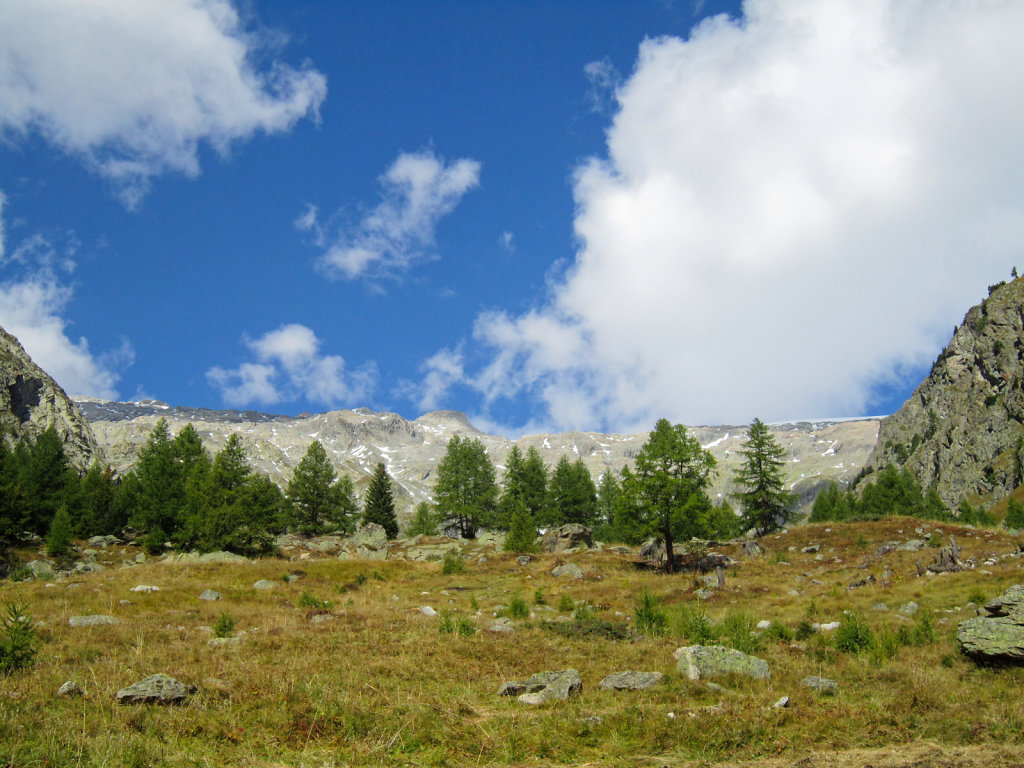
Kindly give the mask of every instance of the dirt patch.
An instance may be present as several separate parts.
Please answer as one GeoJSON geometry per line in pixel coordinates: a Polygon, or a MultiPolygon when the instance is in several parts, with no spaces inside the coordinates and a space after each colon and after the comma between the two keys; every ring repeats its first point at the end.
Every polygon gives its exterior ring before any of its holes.
{"type": "Polygon", "coordinates": [[[954,747],[930,743],[913,743],[874,749],[865,749],[831,752],[814,752],[798,758],[772,758],[750,761],[719,763],[697,762],[666,763],[657,761],[666,768],[742,768],[1024,768],[1024,748],[1013,746],[976,746],[954,747]]]}

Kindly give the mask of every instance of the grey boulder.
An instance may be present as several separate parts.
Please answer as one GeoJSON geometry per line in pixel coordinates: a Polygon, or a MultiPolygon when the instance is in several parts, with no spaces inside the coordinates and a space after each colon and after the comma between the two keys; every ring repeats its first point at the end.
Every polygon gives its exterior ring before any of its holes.
{"type": "Polygon", "coordinates": [[[497,693],[504,696],[516,696],[521,703],[538,704],[554,700],[567,700],[569,696],[580,695],[582,691],[582,682],[579,672],[573,668],[560,671],[550,671],[538,673],[533,675],[525,681],[512,681],[504,683],[497,693]]]}
{"type": "Polygon", "coordinates": [[[160,673],[151,676],[118,691],[115,699],[121,704],[137,704],[152,703],[168,705],[178,705],[186,703],[197,691],[197,686],[180,682],[166,674],[160,673]]]}
{"type": "Polygon", "coordinates": [[[676,670],[693,681],[733,674],[739,675],[755,679],[765,679],[770,677],[770,671],[767,663],[763,660],[724,646],[705,646],[699,645],[679,648],[674,654],[678,661],[676,670]]]}
{"type": "Polygon", "coordinates": [[[646,690],[659,684],[665,676],[659,672],[647,672],[626,671],[609,674],[597,684],[601,689],[622,691],[623,690],[646,690]]]}

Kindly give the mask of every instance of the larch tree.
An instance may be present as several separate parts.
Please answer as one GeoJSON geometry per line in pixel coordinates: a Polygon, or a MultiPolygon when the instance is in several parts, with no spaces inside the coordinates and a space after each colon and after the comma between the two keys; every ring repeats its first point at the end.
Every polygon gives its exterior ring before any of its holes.
{"type": "Polygon", "coordinates": [[[314,440],[295,469],[287,487],[286,496],[291,507],[293,523],[300,532],[309,535],[320,534],[330,529],[351,532],[353,515],[357,510],[352,481],[346,474],[339,478],[332,465],[323,446],[318,440],[314,440]]]}
{"type": "Polygon", "coordinates": [[[434,495],[439,514],[444,524],[457,526],[463,538],[475,538],[477,529],[494,521],[498,496],[494,466],[487,454],[486,449],[479,440],[466,438],[455,435],[449,441],[445,455],[438,464],[434,495]]]}
{"type": "Polygon", "coordinates": [[[394,539],[398,534],[398,526],[390,477],[383,462],[378,462],[372,479],[365,496],[362,520],[363,524],[375,523],[381,525],[385,531],[388,539],[394,539]]]}
{"type": "Polygon", "coordinates": [[[784,489],[783,464],[784,448],[779,444],[766,425],[756,417],[747,431],[745,445],[738,450],[745,458],[733,477],[741,490],[735,496],[741,502],[743,524],[748,529],[754,529],[758,536],[770,533],[782,527],[790,519],[793,495],[784,489]]]}

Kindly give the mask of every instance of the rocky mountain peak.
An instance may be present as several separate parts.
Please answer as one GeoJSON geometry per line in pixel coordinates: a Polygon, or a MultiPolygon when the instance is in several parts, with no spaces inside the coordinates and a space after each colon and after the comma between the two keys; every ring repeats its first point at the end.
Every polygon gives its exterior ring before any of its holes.
{"type": "Polygon", "coordinates": [[[62,440],[65,452],[72,465],[83,471],[101,454],[92,429],[76,405],[48,374],[35,364],[15,337],[0,327],[0,427],[15,441],[24,437],[33,440],[52,425],[62,440]]]}
{"type": "Polygon", "coordinates": [[[1024,466],[1021,449],[1024,438],[1024,279],[991,287],[989,297],[970,309],[925,379],[899,411],[881,421],[878,442],[866,465],[878,470],[889,464],[909,468],[926,489],[934,487],[947,505],[956,508],[964,499],[972,503],[999,501],[1024,481],[1024,466]]]}

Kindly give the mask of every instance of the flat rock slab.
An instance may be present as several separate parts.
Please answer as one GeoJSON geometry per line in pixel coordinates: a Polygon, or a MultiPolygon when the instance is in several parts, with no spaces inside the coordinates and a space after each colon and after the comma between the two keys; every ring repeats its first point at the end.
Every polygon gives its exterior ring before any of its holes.
{"type": "Polygon", "coordinates": [[[1024,605],[1024,585],[1014,585],[1009,588],[1001,595],[985,605],[985,610],[992,616],[1007,616],[1014,612],[1019,607],[1024,605]]]}
{"type": "Polygon", "coordinates": [[[119,623],[118,619],[109,615],[87,615],[85,616],[73,616],[68,619],[69,626],[74,627],[81,627],[105,625],[115,625],[119,623]]]}
{"type": "Polygon", "coordinates": [[[249,562],[248,558],[237,554],[224,551],[214,551],[202,554],[198,557],[197,562],[206,563],[236,563],[249,562]]]}
{"type": "Polygon", "coordinates": [[[809,676],[800,681],[800,685],[810,689],[821,695],[835,695],[838,691],[838,683],[834,680],[817,676],[809,676]]]}
{"type": "Polygon", "coordinates": [[[117,692],[116,699],[120,704],[139,704],[152,703],[168,705],[178,705],[186,703],[197,691],[196,686],[180,682],[166,674],[160,673],[146,678],[117,692]]]}
{"type": "Polygon", "coordinates": [[[624,671],[610,674],[599,682],[599,687],[606,690],[646,690],[659,684],[665,676],[659,672],[624,671]]]}
{"type": "Polygon", "coordinates": [[[1024,664],[1024,628],[1011,617],[982,617],[969,619],[959,624],[957,630],[957,640],[963,653],[978,661],[999,664],[1024,664]]]}
{"type": "Polygon", "coordinates": [[[572,695],[580,695],[582,691],[582,682],[579,672],[573,668],[560,671],[549,671],[535,674],[524,681],[512,681],[504,683],[497,693],[504,696],[517,696],[521,703],[538,704],[553,700],[565,700],[572,695]]]}
{"type": "Polygon", "coordinates": [[[765,679],[770,677],[770,671],[767,663],[763,660],[724,646],[688,646],[677,649],[674,655],[678,659],[677,670],[692,680],[698,680],[734,674],[756,679],[765,679]]]}
{"type": "Polygon", "coordinates": [[[276,589],[278,585],[277,582],[265,579],[261,579],[253,584],[253,588],[259,590],[269,590],[276,589]]]}
{"type": "Polygon", "coordinates": [[[574,563],[569,563],[555,567],[550,574],[556,578],[567,577],[579,580],[583,579],[583,573],[579,566],[574,563]]]}
{"type": "Polygon", "coordinates": [[[209,601],[213,601],[222,599],[222,595],[218,592],[211,589],[207,589],[197,597],[200,599],[209,601]]]}

